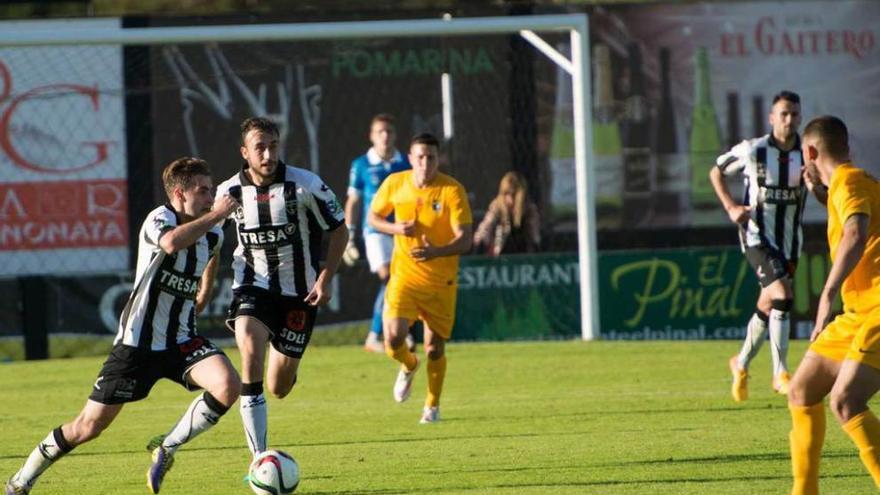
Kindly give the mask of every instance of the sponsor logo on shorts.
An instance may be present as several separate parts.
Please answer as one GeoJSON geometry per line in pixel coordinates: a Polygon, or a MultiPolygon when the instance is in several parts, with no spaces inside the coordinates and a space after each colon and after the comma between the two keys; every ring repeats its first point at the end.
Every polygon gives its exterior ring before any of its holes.
{"type": "Polygon", "coordinates": [[[305,311],[301,310],[291,310],[287,312],[286,319],[286,328],[290,330],[296,331],[300,331],[304,329],[306,324],[307,319],[307,315],[305,311]]]}
{"type": "Polygon", "coordinates": [[[307,336],[306,332],[297,332],[286,328],[282,328],[280,337],[282,346],[286,346],[289,343],[293,343],[298,344],[304,346],[306,342],[307,336]]]}
{"type": "Polygon", "coordinates": [[[113,397],[118,398],[129,399],[133,397],[134,390],[136,387],[137,380],[132,378],[120,378],[116,380],[116,386],[113,393],[113,397]]]}
{"type": "Polygon", "coordinates": [[[197,337],[186,342],[180,345],[180,350],[182,354],[185,354],[185,362],[190,363],[213,353],[217,350],[216,346],[212,343],[205,340],[199,337],[197,337]]]}

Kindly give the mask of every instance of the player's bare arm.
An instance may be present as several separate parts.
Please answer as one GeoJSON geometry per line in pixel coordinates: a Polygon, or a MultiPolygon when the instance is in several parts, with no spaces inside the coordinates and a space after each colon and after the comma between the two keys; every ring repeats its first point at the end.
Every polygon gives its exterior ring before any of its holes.
{"type": "Polygon", "coordinates": [[[213,227],[224,220],[238,208],[238,203],[227,194],[216,200],[211,211],[196,219],[178,226],[165,233],[160,239],[159,247],[169,254],[187,248],[193,244],[213,227]]]}
{"type": "Polygon", "coordinates": [[[869,217],[864,214],[854,214],[847,218],[843,228],[843,234],[837,249],[835,258],[819,300],[814,329],[811,335],[811,341],[815,340],[830,320],[831,306],[838,293],[843,282],[858,263],[864,252],[868,234],[869,217]]]}
{"type": "Polygon", "coordinates": [[[720,168],[716,167],[712,167],[710,171],[709,178],[715,192],[732,222],[738,224],[743,224],[749,221],[750,215],[750,208],[744,205],[738,204],[733,198],[728,187],[720,168]]]}
{"type": "Polygon", "coordinates": [[[390,222],[370,210],[367,221],[369,225],[380,232],[391,235],[401,235],[411,237],[415,235],[415,221],[413,220],[398,222],[390,222]]]}
{"type": "Polygon", "coordinates": [[[308,304],[316,306],[327,303],[331,299],[330,282],[336,273],[349,237],[348,231],[342,224],[330,233],[328,250],[325,265],[317,278],[313,287],[305,299],[308,304]]]}
{"type": "Polygon", "coordinates": [[[437,257],[461,255],[470,251],[473,239],[473,232],[472,225],[468,224],[467,225],[453,226],[454,239],[446,245],[438,246],[431,245],[427,237],[423,235],[421,239],[422,245],[418,247],[411,249],[410,254],[415,261],[426,261],[437,257]]]}
{"type": "Polygon", "coordinates": [[[348,194],[345,205],[345,224],[348,226],[357,226],[361,218],[359,218],[362,201],[363,201],[360,195],[356,194],[348,194]]]}
{"type": "Polygon", "coordinates": [[[214,287],[219,264],[219,255],[214,255],[209,260],[201,277],[199,284],[199,288],[196,297],[196,306],[195,310],[197,315],[202,313],[204,309],[211,300],[213,296],[214,287]]]}

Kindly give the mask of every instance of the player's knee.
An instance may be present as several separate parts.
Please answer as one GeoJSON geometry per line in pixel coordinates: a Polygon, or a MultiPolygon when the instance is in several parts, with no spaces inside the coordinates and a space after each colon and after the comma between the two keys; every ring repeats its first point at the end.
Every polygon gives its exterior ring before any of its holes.
{"type": "Polygon", "coordinates": [[[789,385],[789,390],[787,396],[789,405],[799,407],[807,406],[807,390],[804,383],[795,376],[791,381],[789,385]]]}
{"type": "Polygon", "coordinates": [[[425,352],[428,358],[433,361],[441,358],[444,356],[445,352],[444,346],[440,345],[432,344],[425,346],[425,352]]]}
{"type": "Polygon", "coordinates": [[[233,375],[228,377],[214,390],[210,392],[220,403],[227,407],[232,406],[239,397],[242,385],[240,379],[235,375],[233,375]]]}
{"type": "Polygon", "coordinates": [[[771,300],[771,308],[778,311],[783,312],[790,312],[793,305],[793,300],[789,298],[781,299],[777,299],[775,298],[771,300]]]}
{"type": "Polygon", "coordinates": [[[289,380],[269,382],[268,386],[268,390],[271,395],[277,399],[282,399],[289,395],[297,381],[297,375],[295,375],[289,380]]]}
{"type": "Polygon", "coordinates": [[[388,326],[390,327],[386,327],[384,334],[385,338],[385,343],[386,349],[390,347],[392,351],[396,349],[405,344],[406,333],[400,331],[396,327],[392,327],[388,326]]]}

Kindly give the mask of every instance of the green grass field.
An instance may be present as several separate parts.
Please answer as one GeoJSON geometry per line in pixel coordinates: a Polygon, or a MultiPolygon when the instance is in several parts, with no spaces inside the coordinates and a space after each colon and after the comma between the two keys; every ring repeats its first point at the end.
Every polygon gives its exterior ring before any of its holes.
{"type": "MultiPolygon", "coordinates": [[[[790,420],[783,397],[771,395],[767,348],[752,365],[752,400],[740,405],[729,400],[726,360],[737,348],[737,342],[629,343],[543,342],[537,343],[451,344],[441,424],[418,425],[425,384],[424,372],[417,376],[413,396],[407,404],[394,404],[390,390],[396,367],[384,356],[364,353],[359,347],[316,346],[307,353],[296,390],[284,401],[269,400],[270,444],[293,454],[301,464],[302,480],[298,494],[490,493],[494,494],[786,494],[790,480],[787,435],[790,420]]],[[[147,494],[143,477],[150,459],[143,446],[152,435],[168,430],[193,397],[171,382],[161,382],[147,400],[127,406],[115,424],[100,438],[75,450],[42,476],[34,494],[147,494]]],[[[83,403],[103,358],[77,358],[39,362],[14,362],[0,365],[0,477],[9,477],[48,430],[76,415],[83,403]]],[[[162,494],[251,494],[242,483],[248,456],[236,407],[212,430],[181,449],[163,487],[162,494]]],[[[829,414],[829,430],[823,455],[822,488],[826,494],[875,493],[853,447],[829,414]]],[[[803,354],[804,343],[795,343],[791,352],[794,362],[803,354]]]]}

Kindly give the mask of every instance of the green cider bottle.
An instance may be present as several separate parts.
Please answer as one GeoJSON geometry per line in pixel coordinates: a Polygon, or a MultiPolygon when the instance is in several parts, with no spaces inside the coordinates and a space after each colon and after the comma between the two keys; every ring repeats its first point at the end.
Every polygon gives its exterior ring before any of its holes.
{"type": "Polygon", "coordinates": [[[593,71],[594,90],[593,121],[592,125],[595,162],[596,196],[596,208],[598,224],[602,228],[615,228],[619,226],[623,200],[622,196],[623,190],[622,150],[620,128],[616,115],[612,83],[611,62],[610,50],[606,45],[596,44],[593,49],[594,73],[593,71]]]}
{"type": "Polygon", "coordinates": [[[721,134],[716,112],[712,99],[708,54],[706,48],[701,47],[696,50],[695,58],[694,105],[692,115],[690,138],[691,194],[691,203],[695,208],[718,205],[718,201],[713,188],[709,179],[709,173],[721,151],[721,134]]]}

